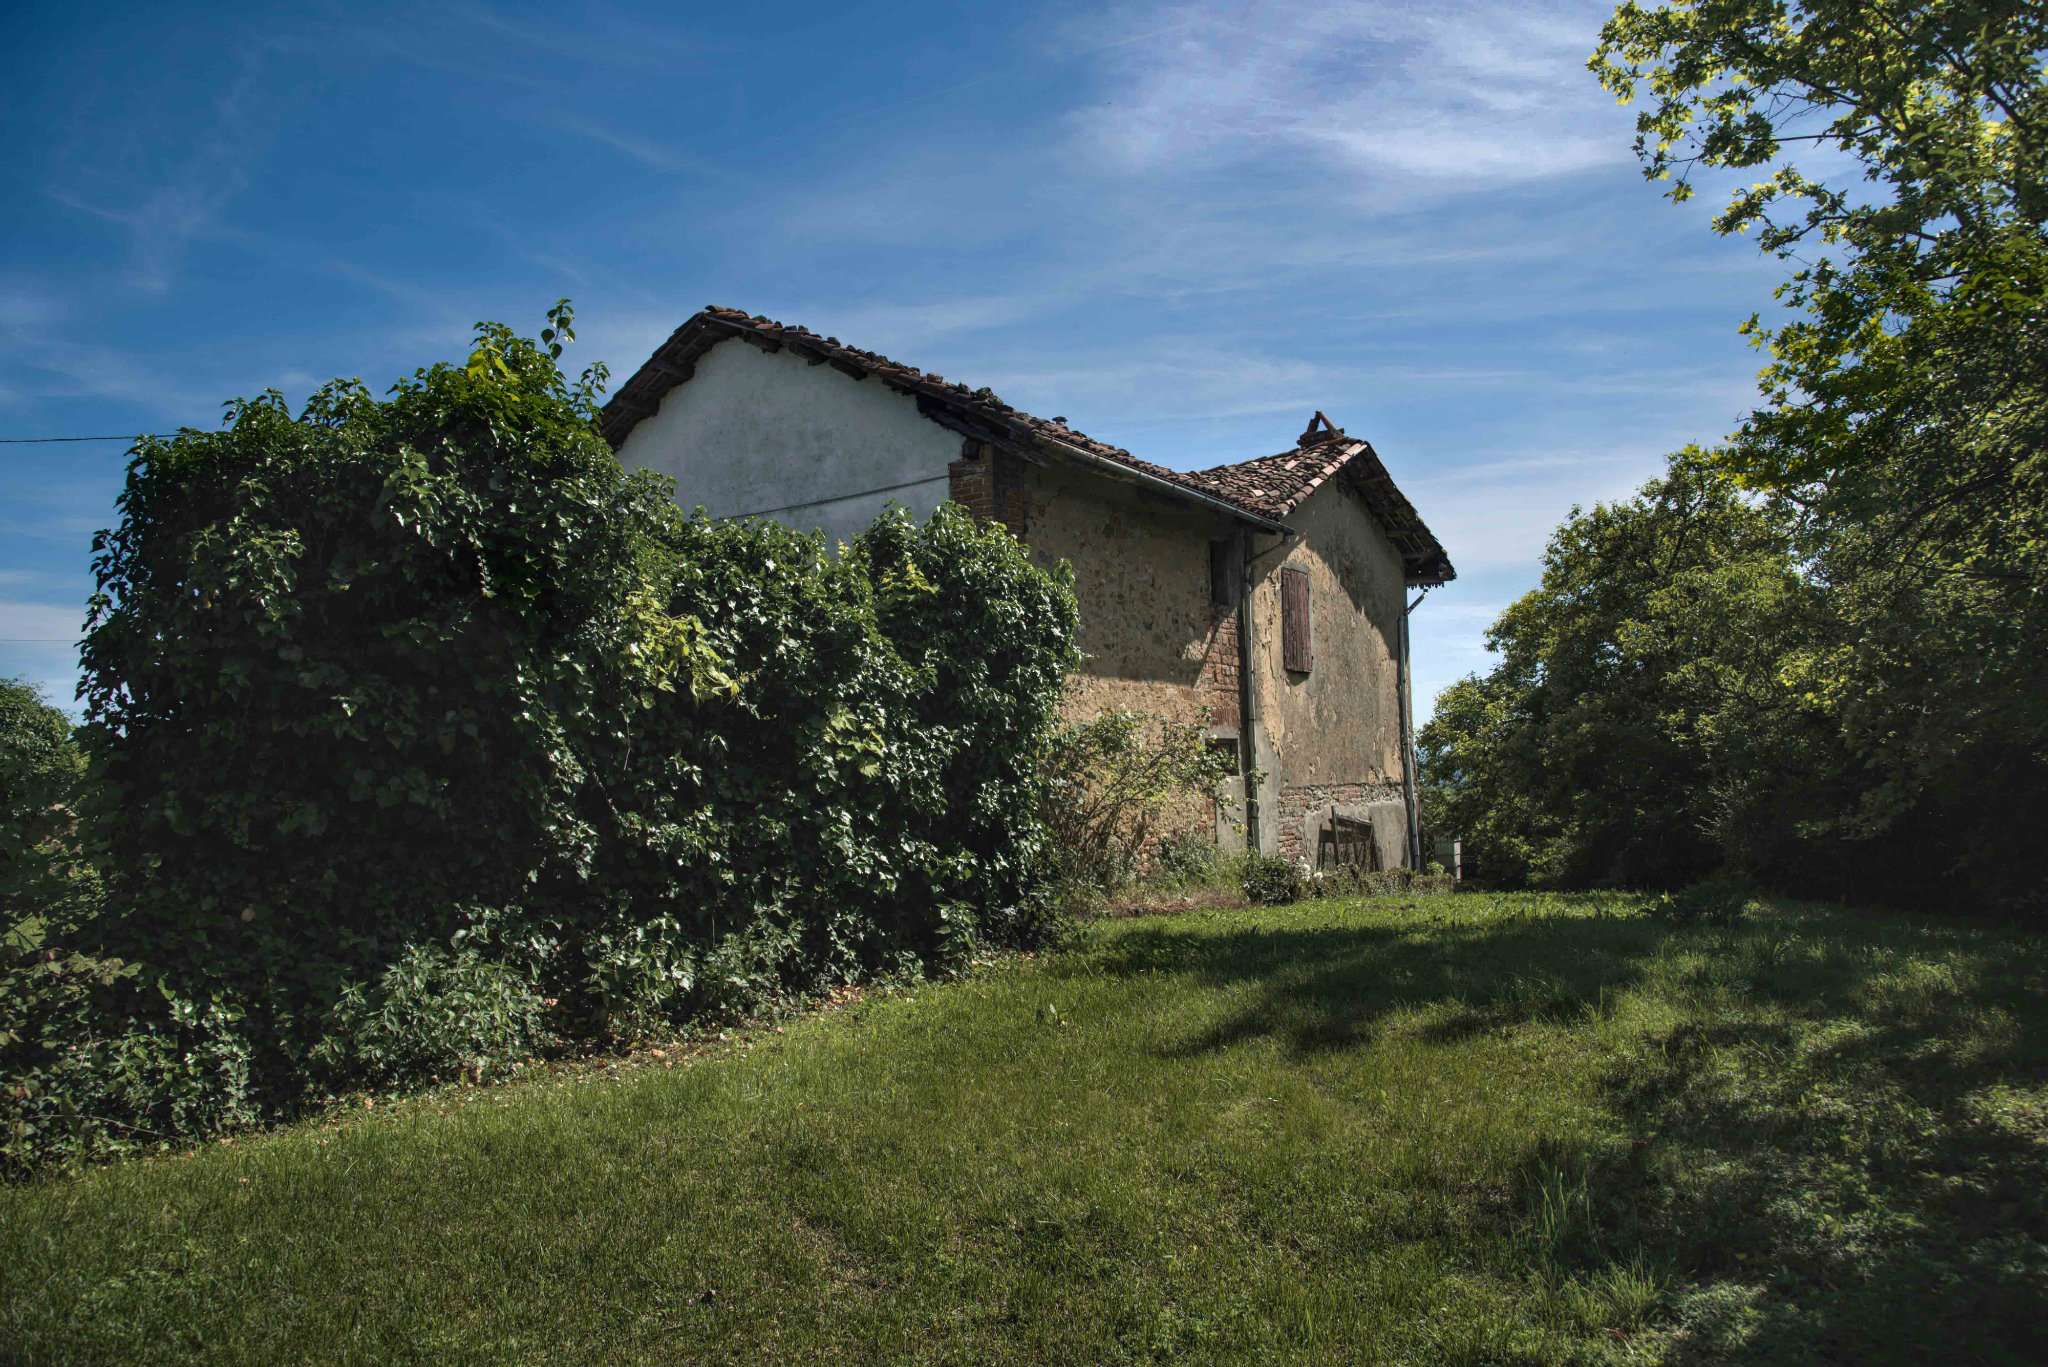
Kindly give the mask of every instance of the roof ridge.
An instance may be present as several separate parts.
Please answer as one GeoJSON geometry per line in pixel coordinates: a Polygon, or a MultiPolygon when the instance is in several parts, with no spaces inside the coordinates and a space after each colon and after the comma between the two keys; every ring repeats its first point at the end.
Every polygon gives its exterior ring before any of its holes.
{"type": "Polygon", "coordinates": [[[1073,429],[1062,417],[1044,419],[1006,403],[989,387],[976,388],[813,331],[727,306],[708,305],[679,326],[617,390],[600,415],[600,430],[616,450],[639,423],[656,411],[669,390],[693,377],[698,360],[715,346],[737,336],[770,353],[787,348],[813,365],[829,364],[858,380],[873,375],[886,385],[954,415],[947,424],[997,438],[1019,434],[1126,468],[1142,477],[1235,512],[1257,525],[1276,524],[1326,481],[1363,454],[1370,458],[1373,476],[1392,496],[1374,504],[1412,573],[1442,576],[1429,582],[1441,582],[1454,574],[1441,546],[1397,490],[1368,443],[1346,435],[1318,410],[1292,450],[1199,472],[1175,471],[1073,429]],[[1269,462],[1307,456],[1319,469],[1302,479],[1291,466],[1277,477],[1263,467],[1269,462]],[[1396,527],[1388,517],[1405,518],[1404,526],[1396,527]],[[1244,482],[1254,472],[1259,483],[1244,482]]]}

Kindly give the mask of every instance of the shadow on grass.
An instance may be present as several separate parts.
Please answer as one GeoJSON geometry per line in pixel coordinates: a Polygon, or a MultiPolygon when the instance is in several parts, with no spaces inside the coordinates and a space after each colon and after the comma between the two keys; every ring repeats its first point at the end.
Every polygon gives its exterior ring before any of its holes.
{"type": "Polygon", "coordinates": [[[1922,993],[1910,1012],[1887,1003],[1883,973],[1844,974],[1804,1012],[1775,1022],[1745,1019],[1733,1008],[1718,1020],[1690,1021],[1650,1041],[1607,1078],[1607,1101],[1640,1136],[1627,1155],[1593,1155],[1591,1185],[1603,1194],[1602,1222],[1682,1271],[1686,1286],[1673,1308],[1693,1360],[1777,1362],[2039,1362],[2048,1303],[2048,1067],[2041,996],[2024,967],[1981,960],[1961,965],[1955,987],[1922,993]]]}
{"type": "Polygon", "coordinates": [[[1185,1056],[1270,1037],[1296,1058],[1369,1044],[1392,1012],[1433,1007],[1421,1037],[1448,1044],[1478,1033],[1600,1017],[1621,993],[1640,989],[1674,1004],[1682,1022],[1619,1049],[1600,1095],[1626,1139],[1601,1148],[1564,1149],[1535,1136],[1519,1185],[1532,1264],[1594,1284],[1646,1266],[1664,1269],[1663,1323],[1679,1361],[2035,1363],[2048,1315],[2048,948],[2016,934],[1960,925],[1790,908],[1736,927],[1680,929],[1646,917],[1533,915],[1482,920],[1421,912],[1401,924],[1191,933],[1165,927],[1125,933],[1093,967],[1114,974],[1183,974],[1207,986],[1252,988],[1250,1003],[1169,1051],[1185,1056]],[[1556,1212],[1575,1201],[1581,1216],[1559,1222],[1556,1212]]]}
{"type": "Polygon", "coordinates": [[[1185,1057],[1260,1038],[1278,1038],[1296,1056],[1360,1047],[1375,1038],[1384,1017],[1428,1005],[1440,1010],[1422,1030],[1423,1038],[1445,1042],[1537,1021],[1566,1021],[1604,1010],[1616,994],[1637,983],[1668,930],[1641,917],[1538,914],[1474,922],[1449,909],[1394,926],[1274,928],[1250,927],[1221,934],[1192,934],[1167,926],[1126,932],[1088,968],[1115,976],[1182,974],[1207,987],[1255,986],[1252,1004],[1170,1050],[1185,1057]]]}

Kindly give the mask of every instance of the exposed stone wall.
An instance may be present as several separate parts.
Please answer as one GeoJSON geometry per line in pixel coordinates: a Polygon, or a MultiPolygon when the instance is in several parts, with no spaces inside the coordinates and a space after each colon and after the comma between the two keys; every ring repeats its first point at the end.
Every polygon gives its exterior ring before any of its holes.
{"type": "Polygon", "coordinates": [[[1236,734],[1241,723],[1240,660],[1238,620],[1235,607],[1213,607],[1206,627],[1210,634],[1198,680],[1203,697],[1211,712],[1214,724],[1221,730],[1236,734]]]}
{"type": "MultiPolygon", "coordinates": [[[[1256,767],[1264,771],[1260,845],[1269,852],[1313,860],[1333,804],[1344,817],[1372,822],[1383,868],[1406,864],[1407,824],[1403,799],[1396,652],[1405,592],[1399,555],[1354,490],[1337,483],[1317,492],[1288,520],[1301,534],[1282,548],[1262,539],[1250,601],[1258,698],[1256,767]],[[1287,672],[1281,656],[1280,569],[1297,568],[1309,575],[1313,668],[1303,675],[1287,672]]],[[[1219,738],[1239,735],[1241,703],[1237,612],[1212,601],[1209,543],[1235,534],[1221,519],[1075,468],[1025,463],[1013,455],[972,445],[950,468],[952,497],[983,518],[1002,521],[1023,538],[1042,565],[1066,560],[1076,565],[1084,662],[1071,681],[1062,707],[1075,720],[1126,707],[1180,722],[1205,720],[1219,738]]],[[[1172,827],[1214,826],[1226,846],[1234,842],[1230,827],[1208,803],[1177,815],[1172,827]]],[[[1241,792],[1230,817],[1242,819],[1241,792]]]]}
{"type": "Polygon", "coordinates": [[[1322,832],[1330,823],[1331,814],[1372,823],[1374,845],[1382,868],[1399,868],[1407,863],[1407,825],[1404,795],[1400,784],[1347,783],[1330,785],[1302,785],[1283,788],[1267,799],[1275,832],[1274,851],[1285,857],[1316,862],[1322,832]]]}
{"type": "Polygon", "coordinates": [[[1214,516],[1134,490],[1081,469],[1020,464],[1017,481],[1026,538],[1035,560],[1047,566],[1065,559],[1077,567],[1076,590],[1081,612],[1080,648],[1087,657],[1070,686],[1064,708],[1071,717],[1088,718],[1113,708],[1134,708],[1184,723],[1204,718],[1221,731],[1235,734],[1238,718],[1238,654],[1234,610],[1210,602],[1209,540],[1230,534],[1214,516]]]}
{"type": "MultiPolygon", "coordinates": [[[[1071,678],[1061,708],[1070,719],[1086,720],[1112,709],[1138,710],[1177,723],[1203,722],[1219,740],[1236,741],[1240,719],[1239,662],[1236,610],[1211,603],[1210,541],[1232,535],[1219,518],[1071,467],[1028,463],[1002,451],[983,451],[953,464],[953,497],[980,517],[1002,521],[1027,542],[1035,561],[1048,567],[1063,560],[1075,565],[1084,662],[1071,678]]],[[[1240,784],[1226,809],[1204,798],[1167,814],[1162,831],[1209,830],[1226,846],[1242,847],[1243,800],[1240,784]]]]}

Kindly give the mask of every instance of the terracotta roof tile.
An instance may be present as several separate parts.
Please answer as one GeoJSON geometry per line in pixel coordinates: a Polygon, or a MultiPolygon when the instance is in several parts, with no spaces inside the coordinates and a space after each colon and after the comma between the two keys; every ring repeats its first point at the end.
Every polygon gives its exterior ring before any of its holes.
{"type": "Polygon", "coordinates": [[[1275,520],[1283,520],[1326,483],[1339,476],[1358,490],[1380,520],[1403,557],[1405,576],[1411,583],[1443,583],[1456,576],[1445,551],[1398,488],[1369,443],[1349,437],[1318,414],[1296,448],[1265,457],[1194,472],[1182,477],[1195,487],[1275,520]]]}
{"type": "Polygon", "coordinates": [[[636,425],[656,411],[668,390],[692,377],[697,360],[714,346],[735,337],[768,351],[788,349],[813,364],[828,364],[858,378],[874,377],[971,429],[985,427],[990,438],[1026,438],[1100,459],[1264,522],[1279,523],[1325,482],[1341,471],[1363,494],[1401,552],[1409,583],[1442,583],[1455,576],[1445,552],[1397,488],[1368,443],[1349,439],[1318,412],[1295,449],[1271,456],[1193,473],[1174,471],[1070,428],[1063,417],[1044,419],[1005,404],[991,389],[971,387],[817,333],[738,310],[712,305],[681,325],[617,391],[601,413],[601,431],[616,449],[636,425]]]}

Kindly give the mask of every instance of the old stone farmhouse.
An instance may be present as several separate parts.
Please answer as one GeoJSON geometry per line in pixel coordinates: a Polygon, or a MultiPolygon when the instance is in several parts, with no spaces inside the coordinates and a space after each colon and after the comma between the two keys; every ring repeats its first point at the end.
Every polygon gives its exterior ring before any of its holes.
{"type": "Polygon", "coordinates": [[[893,501],[922,516],[948,497],[1007,525],[1045,564],[1064,558],[1075,568],[1086,660],[1066,704],[1078,716],[1126,706],[1180,719],[1206,718],[1214,738],[1265,779],[1248,801],[1242,780],[1221,799],[1220,835],[1273,852],[1316,858],[1334,815],[1372,822],[1372,844],[1382,867],[1413,865],[1413,755],[1407,659],[1408,590],[1453,579],[1451,562],[1368,444],[1332,426],[1319,412],[1287,451],[1195,473],[1179,473],[1002,403],[996,396],[808,331],[729,309],[708,308],[681,325],[618,391],[603,412],[603,430],[626,464],[672,473],[681,500],[722,516],[766,515],[849,539],[893,501]]]}

